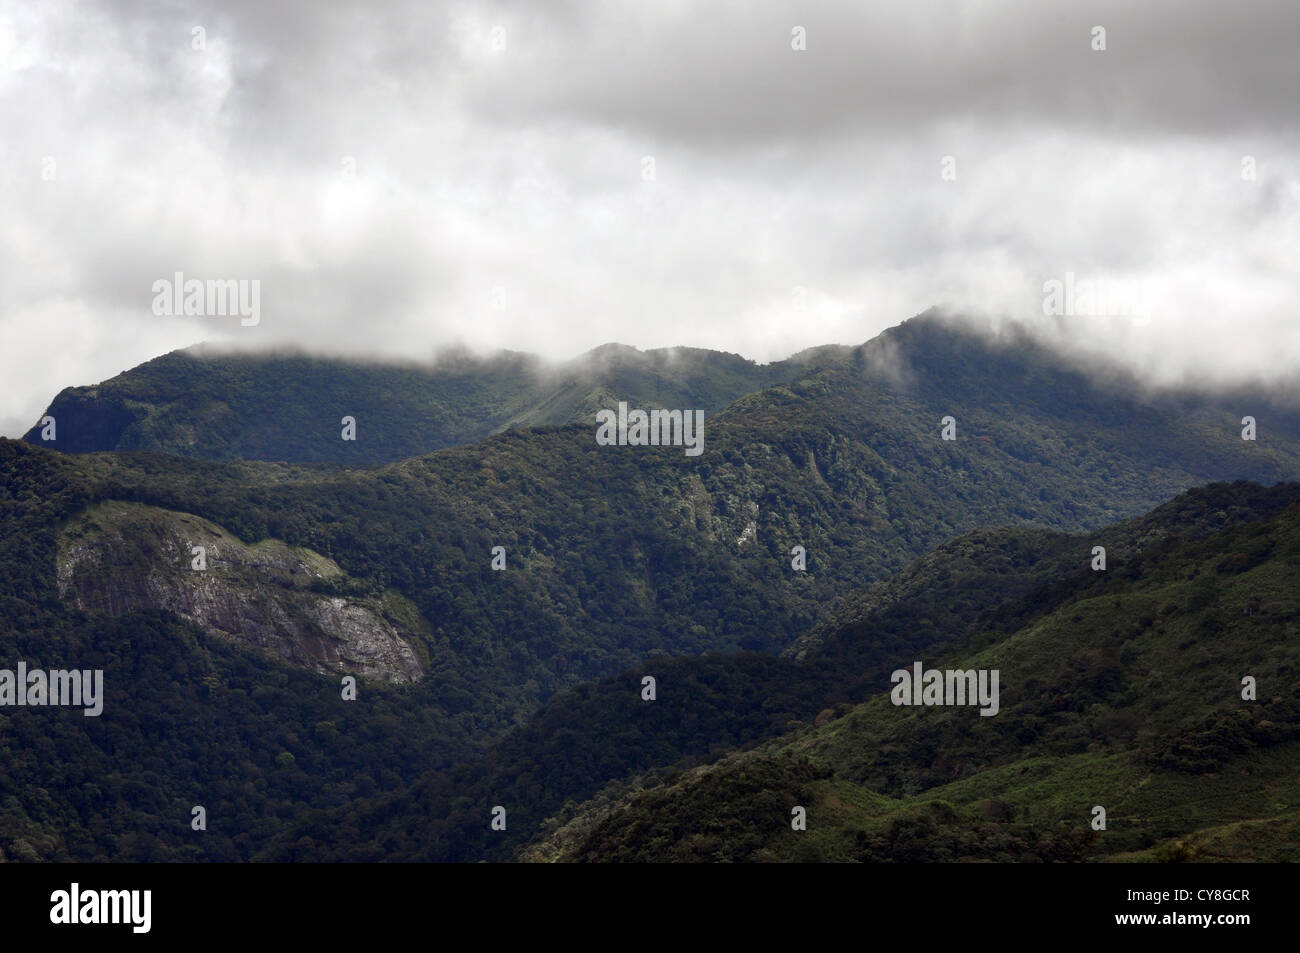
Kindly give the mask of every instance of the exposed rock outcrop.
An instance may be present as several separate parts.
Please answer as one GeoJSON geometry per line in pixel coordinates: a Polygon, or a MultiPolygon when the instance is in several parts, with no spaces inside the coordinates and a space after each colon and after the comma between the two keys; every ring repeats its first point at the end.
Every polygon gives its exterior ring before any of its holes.
{"type": "Polygon", "coordinates": [[[198,624],[210,634],[269,651],[291,663],[326,673],[341,673],[396,682],[413,682],[423,677],[425,649],[419,634],[425,625],[414,605],[392,591],[377,596],[346,594],[363,588],[329,559],[313,551],[270,539],[247,545],[222,527],[196,516],[133,503],[111,501],[92,507],[69,522],[61,534],[58,559],[58,584],[61,597],[85,611],[99,611],[117,615],[148,608],[168,609],[198,624]],[[194,568],[200,546],[205,569],[194,568]]]}

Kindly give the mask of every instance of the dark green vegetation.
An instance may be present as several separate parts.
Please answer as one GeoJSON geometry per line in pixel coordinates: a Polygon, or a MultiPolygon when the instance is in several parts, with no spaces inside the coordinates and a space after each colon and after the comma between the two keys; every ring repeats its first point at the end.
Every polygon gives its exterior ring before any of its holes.
{"type": "MultiPolygon", "coordinates": [[[[846,604],[839,620],[799,647],[800,660],[754,655],[649,660],[633,671],[564,693],[477,761],[448,772],[434,772],[407,790],[334,812],[324,812],[286,832],[264,857],[279,860],[403,859],[408,860],[510,859],[542,830],[553,835],[524,851],[529,859],[577,858],[575,843],[614,802],[648,784],[654,788],[630,819],[650,825],[659,802],[688,768],[792,730],[798,733],[842,719],[859,703],[889,687],[889,674],[894,668],[971,651],[1062,611],[1102,585],[1119,592],[1143,577],[1158,554],[1180,546],[1210,553],[1247,525],[1262,539],[1272,530],[1260,521],[1300,517],[1300,483],[1271,488],[1218,484],[1191,492],[1141,518],[1083,538],[1032,530],[980,531],[955,540],[846,604]],[[509,805],[510,824],[505,833],[492,832],[482,820],[494,804],[509,805]],[[1086,568],[1092,544],[1106,545],[1111,564],[1105,575],[1086,568]],[[641,675],[656,675],[659,695],[653,704],[640,699],[641,675]],[[580,808],[574,800],[595,799],[580,808]]],[[[676,838],[660,833],[658,860],[692,856],[694,835],[709,844],[724,833],[733,859],[755,859],[738,845],[763,847],[790,808],[782,808],[773,832],[769,808],[754,806],[752,781],[768,792],[783,790],[793,768],[784,760],[769,774],[758,773],[729,790],[736,803],[722,804],[712,779],[697,794],[736,816],[727,822],[689,806],[663,816],[676,838]],[[767,818],[742,831],[758,814],[767,818]]],[[[938,774],[901,785],[910,794],[948,779],[949,764],[932,738],[914,752],[925,763],[933,758],[938,774]]],[[[1011,827],[992,832],[954,814],[949,820],[972,830],[936,829],[932,837],[1003,836],[1011,827]]],[[[1048,838],[1053,847],[1038,859],[1065,859],[1076,837],[1072,828],[1048,838]]],[[[1084,709],[1093,686],[1086,680],[1072,692],[1072,708],[1084,709]]],[[[910,748],[886,742],[889,761],[910,748]]],[[[1188,712],[1197,711],[1193,695],[1181,703],[1188,712]]],[[[1023,736],[1015,735],[1008,751],[1020,750],[1023,736]]],[[[966,745],[956,745],[955,763],[961,764],[966,745]]],[[[1268,544],[1256,543],[1248,552],[1263,552],[1268,544]]]]}
{"type": "MultiPolygon", "coordinates": [[[[1185,489],[1219,478],[1271,482],[1300,475],[1300,438],[1293,418],[1257,399],[1143,398],[1121,387],[1100,387],[1020,339],[1002,347],[928,319],[910,322],[795,382],[744,397],[707,421],[704,455],[688,459],[679,448],[596,447],[593,424],[513,431],[380,468],[225,462],[149,454],[60,454],[10,441],[0,444],[0,665],[104,667],[107,701],[100,720],[53,709],[0,712],[0,848],[8,857],[319,857],[506,857],[553,814],[638,771],[705,761],[868,697],[899,656],[946,650],[991,611],[1017,612],[1016,600],[1086,567],[1092,537],[1062,539],[1145,511],[1185,489]],[[305,549],[336,563],[357,599],[395,593],[417,609],[423,680],[398,689],[364,681],[358,702],[342,703],[338,682],[211,636],[169,612],[138,608],[117,617],[79,611],[59,598],[55,568],[60,536],[87,507],[107,500],[140,503],[206,519],[241,540],[305,549]],[[962,533],[990,526],[1019,527],[964,539],[856,603],[843,601],[962,533]],[[509,838],[485,840],[490,805],[511,806],[509,838]],[[650,663],[660,679],[660,702],[642,708],[636,685],[650,663]],[[1259,442],[1241,442],[1239,418],[1249,412],[1260,420],[1259,442]],[[208,835],[189,831],[189,806],[208,807],[208,835]],[[791,572],[789,549],[808,547],[808,573],[791,572]],[[957,417],[957,442],[939,440],[939,417],[957,417]],[[494,545],[508,551],[507,572],[488,569],[494,545]],[[816,677],[786,678],[795,666],[816,677]]],[[[340,441],[333,410],[329,427],[302,459],[326,459],[340,441]]],[[[1249,490],[1211,511],[1255,513],[1249,490]]],[[[675,392],[647,397],[639,405],[692,406],[675,392]]],[[[1117,553],[1148,532],[1135,526],[1113,537],[1117,553]]],[[[300,406],[321,403],[322,382],[300,406]]]]}
{"type": "Polygon", "coordinates": [[[550,366],[529,355],[506,352],[486,358],[450,354],[429,365],[373,364],[298,355],[223,354],[202,346],[169,353],[95,386],[65,388],[45,411],[57,421],[56,440],[43,442],[38,424],[23,439],[64,452],[151,451],[209,460],[261,460],[369,465],[396,461],[439,449],[474,442],[509,428],[547,426],[590,421],[598,410],[626,399],[634,407],[701,408],[711,415],[744,394],[804,375],[813,364],[841,361],[847,348],[821,348],[763,367],[736,355],[691,348],[642,351],[611,343],[565,364],[550,366]],[[343,416],[356,418],[357,440],[341,440],[343,416]]]}
{"type": "Polygon", "coordinates": [[[6,441],[0,444],[0,666],[104,669],[105,709],[99,718],[86,718],[78,708],[0,709],[0,855],[3,859],[234,860],[249,856],[290,819],[313,806],[339,805],[392,788],[436,765],[449,765],[473,752],[474,719],[453,700],[412,706],[408,692],[367,683],[364,705],[343,703],[337,682],[205,635],[166,612],[140,611],[117,618],[77,612],[59,600],[54,571],[57,524],[83,509],[93,492],[71,459],[6,441]],[[188,829],[192,806],[205,805],[213,822],[201,837],[188,829]]]}
{"type": "MultiPolygon", "coordinates": [[[[1002,711],[985,719],[972,709],[895,707],[884,689],[879,696],[743,754],[733,755],[642,791],[613,789],[589,807],[567,811],[568,825],[533,846],[529,857],[584,860],[849,860],[1296,859],[1296,844],[1258,835],[1293,830],[1300,811],[1300,559],[1300,505],[1293,485],[1268,498],[1259,520],[1201,537],[1170,536],[1104,573],[1083,572],[986,617],[975,632],[931,664],[937,668],[1000,670],[1002,711]],[[808,831],[791,831],[788,812],[796,804],[807,808],[808,831]],[[1244,675],[1258,680],[1258,701],[1241,699],[1244,675]],[[1094,804],[1108,811],[1105,832],[1090,829],[1094,804]],[[1280,513],[1273,504],[1294,501],[1280,513]]],[[[1250,487],[1211,487],[1208,492],[1224,503],[1211,521],[1227,521],[1227,509],[1257,495],[1250,487]]]]}

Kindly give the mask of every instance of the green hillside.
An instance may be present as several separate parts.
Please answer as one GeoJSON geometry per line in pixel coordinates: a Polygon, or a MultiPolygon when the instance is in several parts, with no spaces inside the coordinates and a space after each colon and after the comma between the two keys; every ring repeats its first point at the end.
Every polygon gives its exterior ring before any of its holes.
{"type": "Polygon", "coordinates": [[[879,861],[1133,859],[1294,860],[1294,843],[1266,835],[1293,830],[1300,799],[1300,647],[1295,590],[1300,579],[1300,504],[1279,514],[1200,539],[1167,539],[1112,571],[1077,576],[1068,598],[1011,626],[979,632],[963,647],[924,662],[938,669],[997,669],[1001,675],[1001,711],[989,718],[968,707],[913,707],[892,705],[886,680],[872,700],[750,751],[733,755],[643,790],[625,786],[579,809],[525,853],[530,860],[790,860],[879,861]],[[807,809],[807,831],[792,830],[789,811],[797,804],[807,809]],[[1258,700],[1242,700],[1244,676],[1257,679],[1258,700]],[[1091,827],[1095,805],[1106,810],[1105,830],[1091,827]]]}
{"type": "Polygon", "coordinates": [[[1139,552],[1177,541],[1194,541],[1274,516],[1300,502],[1300,483],[1266,489],[1247,484],[1217,485],[1194,490],[1144,516],[1085,538],[1034,530],[977,531],[950,542],[847,603],[841,617],[781,660],[758,654],[649,659],[629,672],[556,695],[531,721],[492,747],[482,758],[448,772],[432,772],[412,788],[308,820],[289,829],[264,856],[275,860],[337,860],[359,857],[413,860],[505,860],[579,801],[599,795],[605,786],[649,771],[650,780],[675,777],[684,769],[801,726],[821,725],[878,692],[904,653],[925,659],[1021,625],[1076,597],[1079,584],[1093,575],[1077,564],[1095,538],[1120,562],[1107,571],[1127,577],[1141,571],[1139,552]],[[481,822],[486,804],[509,803],[511,822],[506,832],[492,832],[481,822]],[[660,696],[653,705],[640,699],[641,677],[648,672],[656,677],[660,696]]]}
{"type": "MultiPolygon", "coordinates": [[[[705,686],[691,723],[651,723],[617,755],[574,770],[577,783],[535,785],[526,772],[506,778],[545,814],[622,776],[764,739],[835,704],[859,702],[894,651],[937,651],[994,606],[1083,569],[1102,528],[1212,480],[1278,481],[1300,475],[1300,445],[1291,415],[1256,401],[1260,440],[1240,440],[1240,399],[1194,395],[1151,397],[1092,380],[1018,338],[991,342],[928,317],[903,324],[834,365],[744,397],[707,419],[704,454],[688,458],[679,447],[599,447],[591,423],[517,430],[380,467],[217,461],[149,453],[60,454],[22,442],[0,441],[0,645],[7,660],[106,658],[106,683],[130,702],[99,721],[49,712],[7,712],[5,724],[28,725],[37,755],[14,760],[5,782],[13,824],[0,823],[0,845],[25,840],[24,857],[118,857],[129,849],[93,835],[100,826],[142,835],[157,856],[250,857],[272,848],[270,826],[371,801],[481,757],[560,692],[664,658],[669,666],[712,653],[760,652],[735,665],[716,656],[706,670],[679,669],[684,680],[705,686]],[[366,656],[332,649],[315,628],[324,610],[317,595],[348,601],[371,620],[364,632],[408,645],[422,677],[400,686],[363,678],[361,700],[339,710],[339,666],[366,656]],[[1013,528],[963,542],[965,559],[935,570],[936,593],[895,615],[887,637],[828,642],[826,628],[867,611],[854,597],[955,536],[993,526],[1013,528]],[[103,770],[185,800],[201,779],[228,802],[221,816],[250,818],[254,833],[196,841],[149,797],[110,822],[76,791],[103,770]],[[187,526],[227,540],[236,558],[218,598],[192,606],[179,545],[149,542],[187,526]],[[818,654],[836,677],[774,689],[784,665],[825,641],[818,654]],[[301,587],[291,582],[296,568],[335,566],[340,575],[301,587]],[[274,586],[256,575],[261,552],[277,553],[274,586]],[[957,417],[958,440],[941,440],[939,419],[957,417]],[[791,569],[793,546],[807,548],[807,571],[791,569]],[[1076,546],[1042,534],[1045,529],[1084,535],[1076,546]],[[969,571],[992,551],[998,575],[969,571]],[[736,698],[766,686],[738,719],[736,698]],[[496,546],[505,549],[506,571],[490,568],[496,546]],[[38,842],[14,830],[59,832],[38,842]]],[[[401,855],[473,856],[478,845],[457,841],[455,813],[445,813],[447,838],[433,830],[374,852],[401,855]]],[[[885,588],[868,597],[887,608],[885,588]]]]}
{"type": "Polygon", "coordinates": [[[456,353],[427,364],[386,364],[296,355],[223,354],[202,346],[169,353],[92,387],[69,387],[58,394],[45,413],[56,418],[55,440],[43,440],[39,423],[23,437],[27,442],[66,452],[146,451],[219,461],[242,459],[370,465],[395,461],[447,447],[472,443],[509,428],[548,426],[590,421],[597,410],[625,401],[635,408],[699,408],[712,415],[743,394],[802,376],[810,366],[843,358],[837,351],[824,349],[771,365],[759,365],[733,354],[689,348],[642,350],[608,344],[572,361],[551,365],[529,355],[506,352],[482,358],[456,353]],[[341,439],[345,415],[356,421],[356,440],[341,439]]]}

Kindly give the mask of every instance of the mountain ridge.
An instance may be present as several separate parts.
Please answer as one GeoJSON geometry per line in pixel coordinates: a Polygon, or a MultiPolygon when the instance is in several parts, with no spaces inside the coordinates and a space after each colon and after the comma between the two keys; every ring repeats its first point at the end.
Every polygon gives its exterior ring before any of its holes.
{"type": "MultiPolygon", "coordinates": [[[[826,655],[848,672],[832,685],[846,704],[885,648],[938,646],[992,599],[1051,583],[1067,564],[1084,571],[1088,552],[1035,550],[1031,535],[1054,530],[1104,541],[1105,527],[1143,514],[1192,487],[1226,479],[1272,484],[1300,476],[1300,435],[1286,413],[1259,409],[1259,440],[1241,440],[1240,407],[1203,396],[1113,392],[1041,349],[1010,347],[927,320],[777,386],[746,393],[707,419],[705,453],[693,459],[674,447],[600,446],[591,422],[515,429],[389,463],[224,461],[146,452],[58,453],[19,441],[0,441],[0,627],[5,647],[29,659],[100,652],[117,672],[140,670],[139,718],[167,725],[174,745],[110,718],[123,777],[158,776],[179,792],[203,779],[256,834],[213,843],[211,858],[259,857],[270,845],[269,818],[338,809],[346,800],[412,784],[432,765],[449,772],[465,766],[563,692],[612,678],[587,699],[599,713],[609,686],[650,658],[698,688],[698,731],[689,758],[761,739],[788,721],[818,718],[825,685],[779,685],[789,661],[775,657],[854,596],[964,533],[1002,526],[968,549],[930,600],[911,604],[875,647],[849,639],[826,655]],[[66,597],[57,587],[60,531],[89,508],[111,502],[144,505],[210,523],[252,547],[265,540],[333,561],[365,598],[391,590],[415,608],[411,632],[429,663],[419,683],[391,686],[363,679],[360,707],[346,708],[350,732],[368,740],[354,751],[338,750],[338,682],[209,632],[162,598],[116,616],[66,597]],[[979,550],[990,554],[1003,576],[978,575],[980,593],[967,572],[979,550]],[[269,781],[261,791],[224,772],[232,762],[269,781]],[[766,691],[772,706],[737,706],[735,692],[766,691]],[[174,751],[199,752],[181,768],[157,759],[174,751]],[[956,419],[956,441],[942,439],[946,415],[956,419]],[[196,741],[205,731],[217,740],[208,755],[196,741]],[[504,549],[505,570],[493,570],[494,546],[504,549]],[[806,567],[792,566],[795,545],[805,548],[806,567]],[[282,700],[283,684],[302,695],[282,700]]],[[[32,791],[62,789],[52,745],[61,745],[87,764],[102,764],[106,753],[82,726],[65,725],[43,743],[31,739],[51,726],[27,713],[17,723],[42,760],[21,759],[7,787],[29,820],[53,809],[31,801],[32,791]]],[[[159,806],[141,794],[140,804],[102,822],[119,831],[129,821],[152,837],[111,848],[113,857],[188,852],[163,823],[159,806]]],[[[680,725],[664,724],[623,757],[600,751],[612,769],[653,766],[681,749],[680,725]]],[[[89,808],[59,815],[75,836],[29,843],[37,856],[87,856],[89,808]]],[[[233,594],[241,611],[268,595],[251,582],[233,594]]],[[[142,543],[104,561],[154,560],[142,543]]],[[[473,855],[457,831],[438,851],[473,855]]],[[[358,851],[377,858],[416,849],[373,846],[358,851]]],[[[139,588],[110,574],[102,585],[139,588]]]]}
{"type": "Polygon", "coordinates": [[[449,352],[428,363],[357,361],[302,352],[235,353],[196,346],[167,353],[96,385],[64,388],[41,416],[55,419],[55,440],[44,440],[41,422],[21,437],[27,442],[73,453],[115,450],[165,452],[213,460],[248,459],[379,464],[476,441],[507,429],[585,422],[612,397],[642,407],[697,407],[711,414],[745,393],[801,375],[808,365],[796,359],[762,365],[728,352],[682,347],[642,349],[608,343],[567,361],[549,362],[522,352],[504,351],[485,356],[449,352]],[[344,415],[358,420],[358,437],[350,445],[338,439],[344,415]]]}

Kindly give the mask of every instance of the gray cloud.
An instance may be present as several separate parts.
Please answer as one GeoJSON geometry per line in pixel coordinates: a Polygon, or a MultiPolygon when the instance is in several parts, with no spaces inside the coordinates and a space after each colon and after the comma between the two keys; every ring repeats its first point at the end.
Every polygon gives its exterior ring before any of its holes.
{"type": "Polygon", "coordinates": [[[488,114],[514,122],[541,114],[565,114],[606,125],[679,138],[689,143],[786,142],[797,136],[892,131],[978,116],[990,121],[1014,120],[1147,136],[1153,132],[1216,135],[1290,125],[1294,111],[1290,96],[1300,77],[1293,44],[1300,31],[1300,7],[1282,0],[1244,7],[1163,0],[1139,4],[1115,0],[1068,6],[1024,0],[996,5],[950,0],[924,4],[754,3],[732,0],[705,5],[669,4],[639,9],[615,3],[594,6],[590,18],[565,24],[565,35],[533,21],[521,26],[518,41],[527,51],[476,85],[471,100],[488,114]],[[791,56],[791,30],[806,30],[806,54],[791,56]],[[1091,49],[1094,26],[1106,28],[1106,53],[1091,49]]]}
{"type": "Polygon", "coordinates": [[[1287,0],[1239,8],[1211,3],[974,4],[688,3],[275,4],[83,3],[64,11],[0,0],[0,433],[22,433],[60,387],[97,381],[165,351],[203,340],[254,348],[295,345],[324,352],[411,359],[456,342],[567,357],[604,342],[715,347],[767,361],[819,343],[858,343],[933,304],[976,314],[1024,317],[1062,348],[1111,355],[1155,382],[1282,377],[1298,367],[1300,144],[1289,96],[1300,86],[1300,8],[1287,0]],[[180,270],[190,277],[261,280],[263,322],[244,329],[234,317],[155,317],[150,285],[180,270]],[[1131,281],[1149,305],[1140,320],[1085,319],[1063,336],[1042,313],[1045,281],[1131,281]],[[792,27],[806,27],[807,51],[791,50],[792,27]],[[1094,25],[1106,27],[1106,52],[1090,49],[1094,25]]]}

